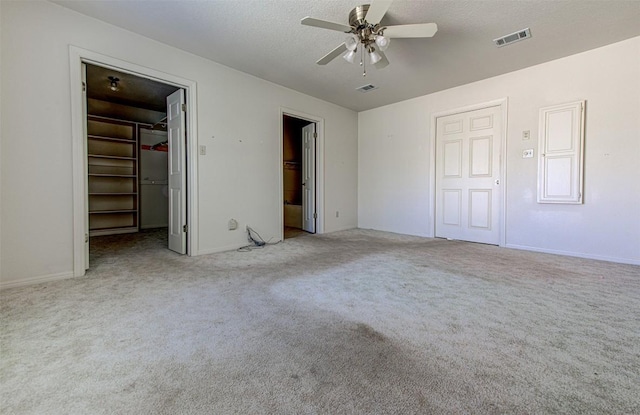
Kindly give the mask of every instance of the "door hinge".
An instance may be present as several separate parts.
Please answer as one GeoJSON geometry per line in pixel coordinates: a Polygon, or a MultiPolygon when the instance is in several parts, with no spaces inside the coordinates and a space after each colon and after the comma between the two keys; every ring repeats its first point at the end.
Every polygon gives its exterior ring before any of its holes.
{"type": "Polygon", "coordinates": [[[317,219],[317,213],[314,212],[313,217],[315,219],[317,219]]]}
{"type": "Polygon", "coordinates": [[[86,92],[86,83],[84,82],[82,82],[82,92],[86,92]]]}
{"type": "Polygon", "coordinates": [[[186,224],[184,225],[183,226],[183,232],[188,232],[188,225],[186,224]]]}
{"type": "Polygon", "coordinates": [[[313,137],[316,138],[317,138],[317,132],[314,132],[313,137]]]}
{"type": "Polygon", "coordinates": [[[85,243],[88,243],[89,241],[89,234],[87,233],[85,233],[85,243]]]}
{"type": "Polygon", "coordinates": [[[186,104],[182,103],[184,104],[181,104],[181,108],[183,112],[186,112],[186,104]]]}

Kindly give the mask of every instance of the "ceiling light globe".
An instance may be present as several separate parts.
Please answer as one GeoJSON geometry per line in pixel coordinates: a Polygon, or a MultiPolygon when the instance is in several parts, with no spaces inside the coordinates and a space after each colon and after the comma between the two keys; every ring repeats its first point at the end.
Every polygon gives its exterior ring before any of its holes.
{"type": "Polygon", "coordinates": [[[109,85],[109,89],[110,89],[113,91],[118,91],[119,89],[119,84],[118,86],[119,78],[111,76],[109,76],[108,79],[110,81],[109,85]]]}
{"type": "Polygon", "coordinates": [[[390,39],[385,37],[381,35],[377,35],[375,39],[375,42],[379,49],[379,50],[383,51],[387,49],[389,45],[390,41],[390,39]]]}
{"type": "Polygon", "coordinates": [[[344,54],[343,57],[346,61],[350,63],[354,63],[356,54],[355,50],[351,50],[344,54]]]}
{"type": "Polygon", "coordinates": [[[355,51],[357,47],[358,43],[358,41],[356,37],[354,36],[349,36],[345,41],[345,45],[348,51],[355,51]]]}
{"type": "Polygon", "coordinates": [[[372,50],[369,54],[370,60],[372,62],[370,63],[375,65],[377,63],[382,59],[381,55],[379,54],[374,50],[372,50]]]}

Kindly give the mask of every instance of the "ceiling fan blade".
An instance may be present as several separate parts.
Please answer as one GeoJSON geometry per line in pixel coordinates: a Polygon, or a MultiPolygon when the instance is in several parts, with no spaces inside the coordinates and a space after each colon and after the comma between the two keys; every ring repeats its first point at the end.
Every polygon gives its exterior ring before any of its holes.
{"type": "Polygon", "coordinates": [[[391,38],[415,38],[432,37],[437,31],[437,23],[425,23],[423,24],[412,24],[392,26],[388,26],[384,31],[384,36],[391,38]]]}
{"type": "Polygon", "coordinates": [[[372,0],[366,15],[365,20],[370,23],[375,24],[379,23],[382,19],[386,13],[391,4],[392,4],[393,0],[372,0]]]}
{"type": "Polygon", "coordinates": [[[385,54],[381,50],[377,50],[377,53],[381,56],[381,60],[377,62],[374,66],[377,68],[375,69],[382,69],[389,65],[389,62],[385,54]]]}
{"type": "Polygon", "coordinates": [[[350,26],[343,24],[331,22],[310,17],[305,17],[301,20],[301,24],[320,28],[338,31],[343,32],[349,32],[353,29],[350,26]]]}
{"type": "Polygon", "coordinates": [[[320,59],[316,62],[319,65],[325,65],[327,64],[347,50],[347,49],[344,42],[320,59]]]}

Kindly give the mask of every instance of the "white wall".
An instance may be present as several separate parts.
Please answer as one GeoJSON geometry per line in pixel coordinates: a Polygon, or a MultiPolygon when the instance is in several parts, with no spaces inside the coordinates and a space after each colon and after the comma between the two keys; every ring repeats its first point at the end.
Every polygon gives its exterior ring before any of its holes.
{"type": "Polygon", "coordinates": [[[357,223],[357,113],[267,82],[71,11],[49,2],[4,2],[0,4],[1,12],[2,111],[1,220],[1,282],[4,286],[70,276],[73,270],[72,245],[72,160],[69,51],[71,45],[197,82],[198,145],[207,145],[207,155],[198,158],[199,239],[196,253],[211,252],[246,244],[244,225],[249,224],[267,239],[278,238],[282,195],[278,194],[280,165],[280,108],[284,107],[323,118],[325,127],[324,192],[325,232],[355,227],[357,223]],[[240,225],[238,231],[227,231],[227,221],[236,218],[240,225]],[[340,210],[340,218],[335,218],[335,210],[340,210]]]}
{"type": "MultiPolygon", "coordinates": [[[[4,106],[2,82],[0,82],[0,279],[2,275],[2,237],[1,239],[2,231],[2,198],[3,200],[2,191],[2,164],[1,166],[2,158],[2,115],[4,111],[4,106]]],[[[0,47],[2,44],[2,29],[1,25],[2,19],[2,7],[0,7],[0,47]]],[[[0,81],[2,78],[2,73],[4,72],[2,64],[2,53],[0,53],[0,81]]]]}
{"type": "Polygon", "coordinates": [[[640,36],[619,43],[478,82],[360,113],[358,125],[358,178],[358,227],[427,236],[433,236],[433,220],[429,217],[431,126],[431,114],[502,98],[508,97],[508,112],[506,204],[506,246],[640,264],[640,36]],[[586,120],[584,205],[553,205],[536,203],[537,159],[522,159],[522,150],[534,147],[537,157],[538,108],[583,99],[587,101],[586,120]],[[521,139],[523,130],[530,130],[532,139],[525,141],[521,139]]]}

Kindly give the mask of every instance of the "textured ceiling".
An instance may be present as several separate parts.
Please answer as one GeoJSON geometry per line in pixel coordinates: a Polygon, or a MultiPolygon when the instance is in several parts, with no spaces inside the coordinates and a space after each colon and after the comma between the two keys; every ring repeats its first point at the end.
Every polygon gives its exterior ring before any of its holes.
{"type": "Polygon", "coordinates": [[[431,39],[394,39],[386,53],[391,65],[381,70],[370,69],[364,79],[360,67],[338,58],[324,67],[314,62],[345,40],[345,34],[301,25],[299,20],[306,16],[347,24],[349,10],[363,2],[346,0],[256,0],[160,1],[78,1],[56,0],[57,4],[253,75],[321,99],[358,111],[369,109],[476,81],[584,51],[640,35],[640,1],[603,0],[598,1],[580,0],[559,1],[541,0],[395,0],[382,22],[386,25],[436,22],[439,30],[431,39]],[[491,40],[527,27],[531,29],[532,38],[497,49],[491,40]],[[379,88],[364,94],[354,89],[369,82],[379,88]]]}

